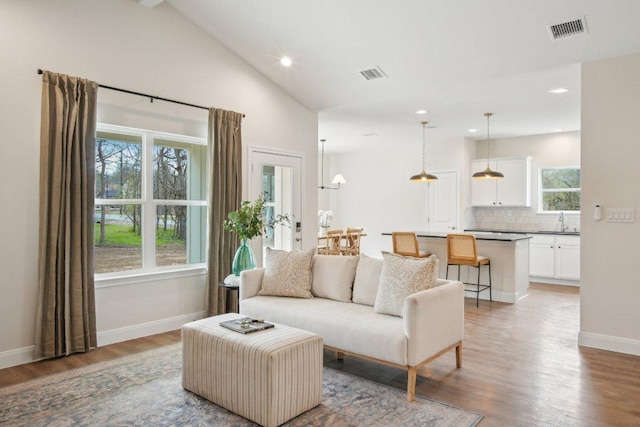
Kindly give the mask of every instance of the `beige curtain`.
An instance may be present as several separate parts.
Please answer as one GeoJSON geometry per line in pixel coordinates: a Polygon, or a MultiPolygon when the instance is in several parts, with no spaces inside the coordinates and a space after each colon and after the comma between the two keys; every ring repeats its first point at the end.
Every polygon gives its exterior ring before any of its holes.
{"type": "Polygon", "coordinates": [[[41,125],[40,186],[39,245],[39,302],[35,346],[35,358],[50,358],[88,350],[96,345],[96,336],[93,267],[93,223],[96,103],[98,83],[45,71],[43,77],[41,125]]]}
{"type": "Polygon", "coordinates": [[[237,292],[229,292],[217,285],[230,273],[234,255],[240,241],[235,235],[223,229],[223,223],[228,213],[239,208],[241,203],[242,181],[242,155],[241,124],[243,115],[239,113],[217,109],[210,109],[209,118],[208,146],[210,151],[209,156],[209,175],[208,190],[209,212],[209,245],[208,258],[206,311],[208,316],[234,311],[237,304],[237,292]]]}

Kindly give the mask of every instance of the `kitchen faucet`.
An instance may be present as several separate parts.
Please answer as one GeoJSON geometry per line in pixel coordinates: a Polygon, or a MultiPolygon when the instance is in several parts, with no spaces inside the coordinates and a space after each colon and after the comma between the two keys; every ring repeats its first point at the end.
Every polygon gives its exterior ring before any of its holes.
{"type": "Polygon", "coordinates": [[[564,232],[569,228],[564,222],[564,212],[560,212],[559,218],[558,220],[561,224],[561,231],[564,232]]]}

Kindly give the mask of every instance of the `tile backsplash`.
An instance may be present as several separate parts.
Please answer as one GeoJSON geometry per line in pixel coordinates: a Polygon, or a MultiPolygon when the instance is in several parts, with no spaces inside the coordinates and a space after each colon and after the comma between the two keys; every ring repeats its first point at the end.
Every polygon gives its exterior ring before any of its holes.
{"type": "MultiPolygon", "coordinates": [[[[472,207],[465,213],[465,229],[484,229],[514,231],[561,231],[562,227],[559,214],[538,214],[533,208],[477,207],[472,207]]],[[[564,225],[569,227],[567,231],[580,231],[580,213],[564,214],[564,225]]]]}

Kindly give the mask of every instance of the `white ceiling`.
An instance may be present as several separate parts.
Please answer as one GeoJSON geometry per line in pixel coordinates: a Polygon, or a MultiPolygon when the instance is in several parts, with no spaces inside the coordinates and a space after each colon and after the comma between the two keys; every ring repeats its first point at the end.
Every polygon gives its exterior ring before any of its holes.
{"type": "Polygon", "coordinates": [[[177,10],[229,48],[310,109],[319,112],[319,138],[326,138],[326,152],[338,152],[419,143],[421,136],[420,120],[428,120],[434,127],[428,134],[430,140],[467,137],[486,138],[486,120],[482,113],[492,111],[491,136],[497,138],[550,133],[553,129],[580,130],[580,62],[640,52],[640,0],[207,0],[166,0],[177,10]],[[586,17],[588,34],[552,41],[545,26],[581,18],[586,17]],[[365,81],[357,72],[379,66],[388,75],[387,79],[365,81]],[[278,63],[282,54],[293,58],[293,65],[286,69],[278,63]],[[549,94],[548,89],[565,87],[570,91],[562,95],[549,94]],[[427,116],[415,115],[417,109],[427,109],[427,116]],[[468,133],[469,127],[478,129],[477,134],[468,133]]]}

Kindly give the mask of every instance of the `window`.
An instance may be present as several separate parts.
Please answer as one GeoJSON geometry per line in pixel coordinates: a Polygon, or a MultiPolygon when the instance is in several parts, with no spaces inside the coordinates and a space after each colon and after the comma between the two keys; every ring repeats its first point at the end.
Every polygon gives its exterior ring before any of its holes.
{"type": "Polygon", "coordinates": [[[540,191],[539,204],[539,211],[543,212],[572,211],[580,211],[580,167],[563,167],[561,168],[544,168],[540,169],[539,184],[540,191]]]}
{"type": "Polygon", "coordinates": [[[206,143],[205,139],[99,124],[96,133],[95,208],[95,273],[151,272],[179,268],[184,268],[205,262],[206,236],[206,143]]]}

